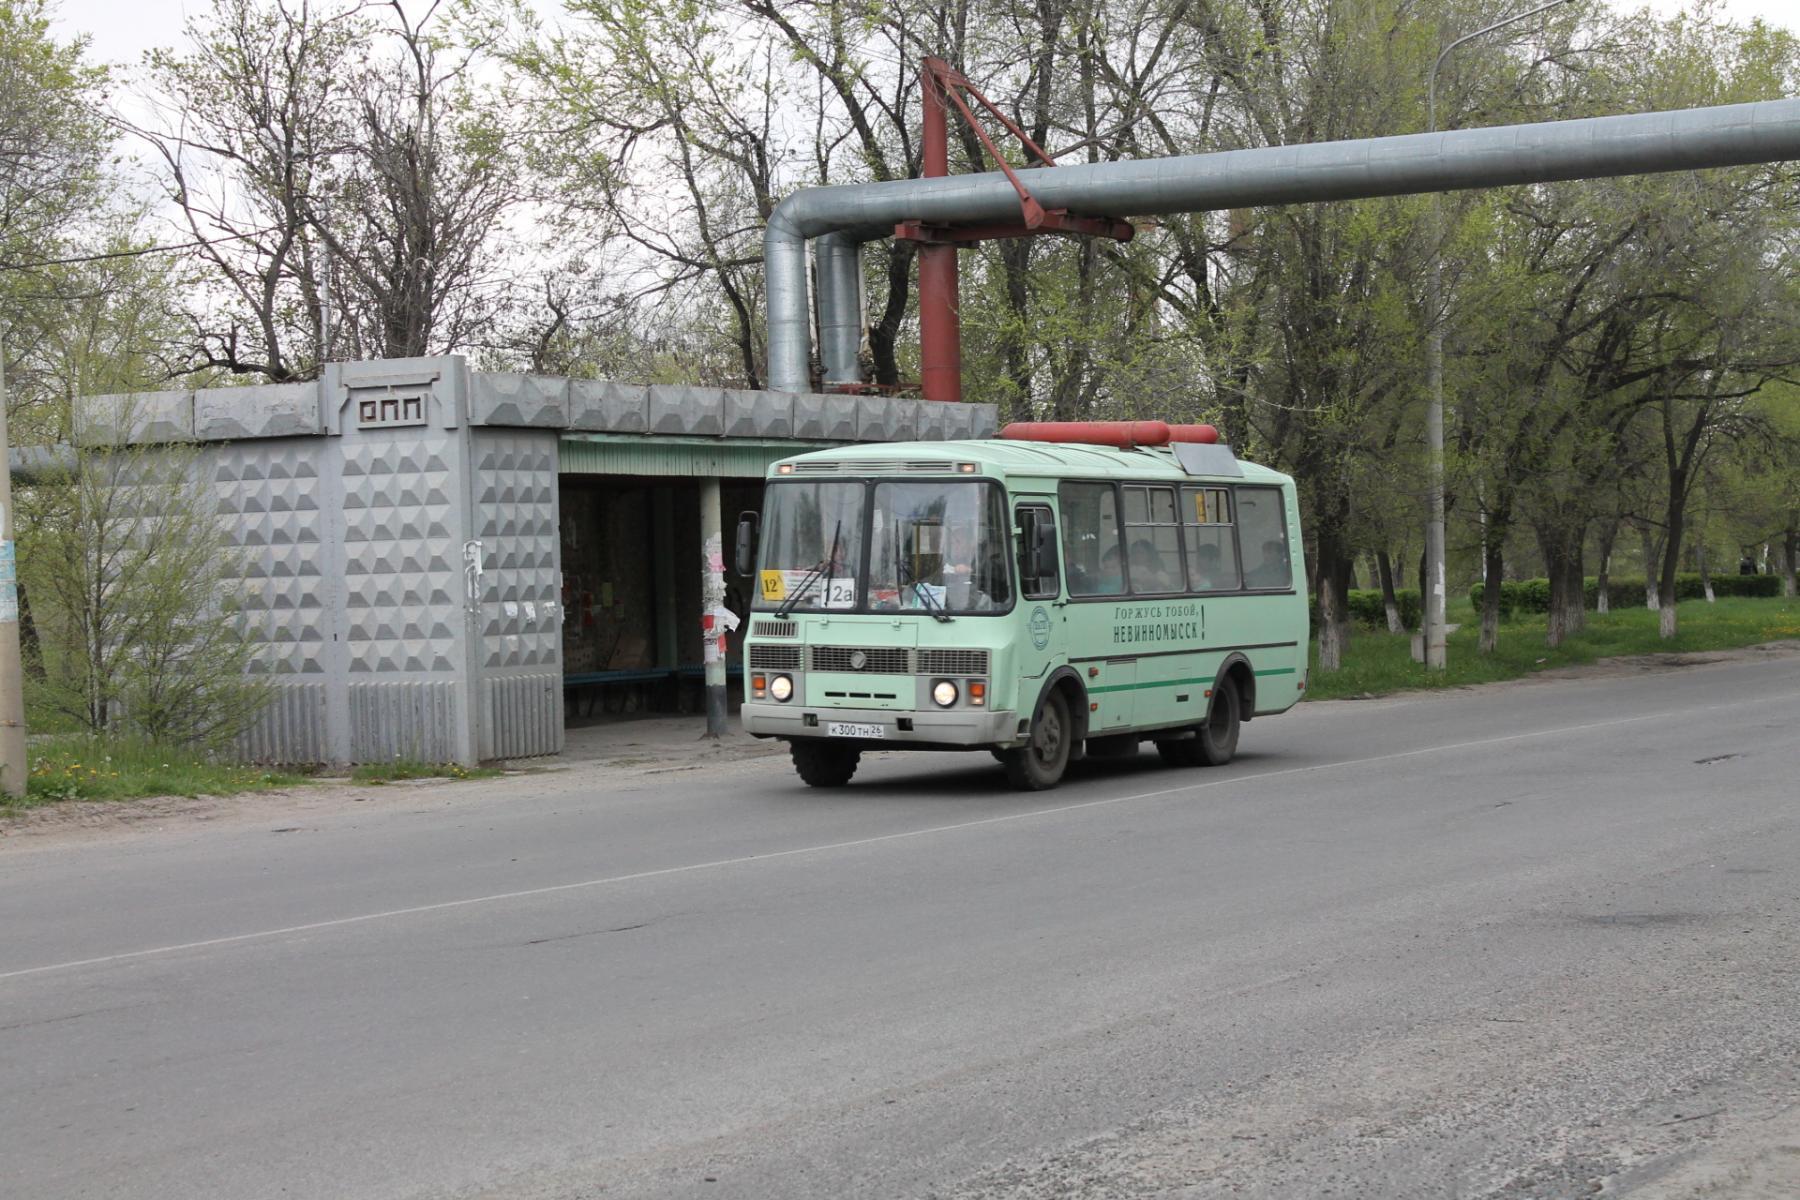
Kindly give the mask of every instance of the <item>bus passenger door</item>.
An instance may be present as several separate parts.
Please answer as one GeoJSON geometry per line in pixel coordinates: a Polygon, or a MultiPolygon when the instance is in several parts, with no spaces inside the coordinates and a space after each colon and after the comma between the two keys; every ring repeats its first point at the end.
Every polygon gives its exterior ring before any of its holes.
{"type": "Polygon", "coordinates": [[[1022,617],[1014,643],[1019,680],[1017,703],[1020,720],[1030,718],[1044,679],[1066,659],[1065,601],[1062,589],[1057,521],[1053,500],[1033,497],[1019,502],[1015,508],[1021,600],[1016,610],[1022,617]]]}

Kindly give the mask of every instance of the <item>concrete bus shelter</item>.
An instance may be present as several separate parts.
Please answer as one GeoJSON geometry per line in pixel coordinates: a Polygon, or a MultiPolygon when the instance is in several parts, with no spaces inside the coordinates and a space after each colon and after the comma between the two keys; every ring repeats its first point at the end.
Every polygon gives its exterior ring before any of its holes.
{"type": "Polygon", "coordinates": [[[247,761],[334,764],[410,759],[467,763],[559,753],[563,745],[566,685],[641,687],[635,702],[666,705],[703,663],[701,596],[720,590],[740,612],[748,586],[733,576],[722,545],[702,546],[701,528],[726,529],[738,509],[758,506],[766,467],[777,458],[834,444],[986,437],[996,428],[993,407],[868,396],[791,394],[676,386],[644,386],[472,371],[461,356],[330,364],[319,382],[83,398],[76,407],[78,442],[124,439],[143,444],[197,443],[233,539],[242,551],[249,633],[262,647],[257,667],[274,675],[275,698],[237,747],[247,761]]]}

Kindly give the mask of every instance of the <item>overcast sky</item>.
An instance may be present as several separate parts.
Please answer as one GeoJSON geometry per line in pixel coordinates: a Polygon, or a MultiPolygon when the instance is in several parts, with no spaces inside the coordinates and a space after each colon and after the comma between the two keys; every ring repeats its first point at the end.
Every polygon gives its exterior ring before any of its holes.
{"type": "MultiPolygon", "coordinates": [[[[84,33],[91,37],[94,56],[105,61],[135,61],[147,48],[175,43],[186,14],[207,7],[207,0],[61,0],[59,25],[65,33],[84,33]]],[[[1800,4],[1793,0],[1724,0],[1723,9],[1740,20],[1758,17],[1800,32],[1800,4]]],[[[1682,6],[1680,0],[1650,0],[1650,7],[1666,12],[1682,6]]],[[[545,13],[560,8],[559,0],[540,0],[538,7],[545,13]]]]}

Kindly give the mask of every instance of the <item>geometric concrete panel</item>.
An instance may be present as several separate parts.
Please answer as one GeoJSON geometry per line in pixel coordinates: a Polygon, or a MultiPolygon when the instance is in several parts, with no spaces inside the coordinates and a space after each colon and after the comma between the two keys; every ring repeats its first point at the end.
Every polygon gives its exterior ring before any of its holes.
{"type": "Polygon", "coordinates": [[[201,389],[194,394],[194,431],[200,441],[216,441],[318,435],[324,431],[320,386],[315,382],[263,385],[251,387],[201,389]]]}
{"type": "Polygon", "coordinates": [[[269,703],[256,720],[238,739],[235,749],[241,761],[269,764],[313,764],[333,761],[326,735],[329,690],[323,682],[279,682],[274,685],[269,703]]]}
{"type": "Polygon", "coordinates": [[[946,436],[953,440],[965,440],[974,436],[974,406],[956,403],[943,405],[946,411],[946,436]]]}
{"type": "Polygon", "coordinates": [[[723,434],[729,437],[780,438],[792,436],[793,422],[793,395],[766,391],[727,390],[723,394],[723,434]]]}
{"type": "Polygon", "coordinates": [[[471,444],[475,511],[474,536],[482,544],[483,566],[476,634],[475,667],[481,700],[477,717],[481,758],[515,757],[560,751],[562,722],[562,635],[559,494],[559,438],[554,432],[475,430],[471,444]]]}
{"type": "Polygon", "coordinates": [[[648,431],[648,389],[644,386],[580,379],[571,381],[569,407],[569,428],[583,431],[629,433],[643,433],[648,431]]]}
{"type": "Polygon", "coordinates": [[[160,444],[195,441],[194,396],[192,391],[177,390],[81,397],[74,405],[74,435],[77,445],[160,444]]]}
{"type": "Polygon", "coordinates": [[[802,439],[844,442],[857,440],[858,410],[859,398],[852,396],[797,394],[794,398],[794,436],[802,439]]]}
{"type": "Polygon", "coordinates": [[[457,761],[465,756],[458,746],[457,730],[462,718],[461,681],[447,677],[440,680],[393,681],[360,681],[351,683],[346,691],[350,724],[350,761],[360,763],[389,762],[400,760],[427,762],[457,761]]]}
{"type": "Polygon", "coordinates": [[[564,748],[562,673],[560,667],[553,671],[513,675],[484,675],[480,681],[481,713],[480,759],[487,761],[557,754],[564,748]]]}
{"type": "Polygon", "coordinates": [[[960,406],[968,415],[968,431],[964,436],[968,438],[983,439],[995,437],[998,429],[997,411],[996,406],[983,404],[965,404],[960,406]]]}
{"type": "Polygon", "coordinates": [[[863,396],[857,398],[857,440],[868,442],[891,442],[916,440],[919,420],[919,402],[905,399],[863,396]]]}
{"type": "Polygon", "coordinates": [[[648,431],[653,434],[680,436],[720,436],[723,432],[724,393],[722,389],[685,386],[654,385],[649,388],[648,431]]]}
{"type": "Polygon", "coordinates": [[[558,377],[503,373],[478,372],[472,374],[470,382],[471,423],[479,425],[546,428],[555,429],[568,427],[569,380],[558,377]]]}
{"type": "Polygon", "coordinates": [[[916,440],[935,441],[947,440],[952,436],[949,431],[950,426],[949,411],[955,406],[947,403],[934,401],[917,401],[916,406],[916,440]]]}

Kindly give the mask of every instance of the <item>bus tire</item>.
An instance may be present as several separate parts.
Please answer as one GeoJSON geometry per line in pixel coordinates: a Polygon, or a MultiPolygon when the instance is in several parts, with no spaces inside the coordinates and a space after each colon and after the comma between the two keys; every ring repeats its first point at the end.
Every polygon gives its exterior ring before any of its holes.
{"type": "Polygon", "coordinates": [[[1074,731],[1067,700],[1060,688],[1052,688],[1042,698],[1031,724],[1029,738],[1025,746],[1007,752],[1003,762],[1010,785],[1016,790],[1035,791],[1053,788],[1060,782],[1068,764],[1074,731]]]}
{"type": "Polygon", "coordinates": [[[845,786],[854,775],[859,763],[861,751],[856,747],[809,740],[795,740],[790,743],[791,757],[798,775],[808,786],[820,788],[833,788],[845,786]]]}
{"type": "Polygon", "coordinates": [[[1206,720],[1196,730],[1196,735],[1188,745],[1192,745],[1195,765],[1224,766],[1234,757],[1238,741],[1241,719],[1239,694],[1235,683],[1229,676],[1218,681],[1206,720]]]}

